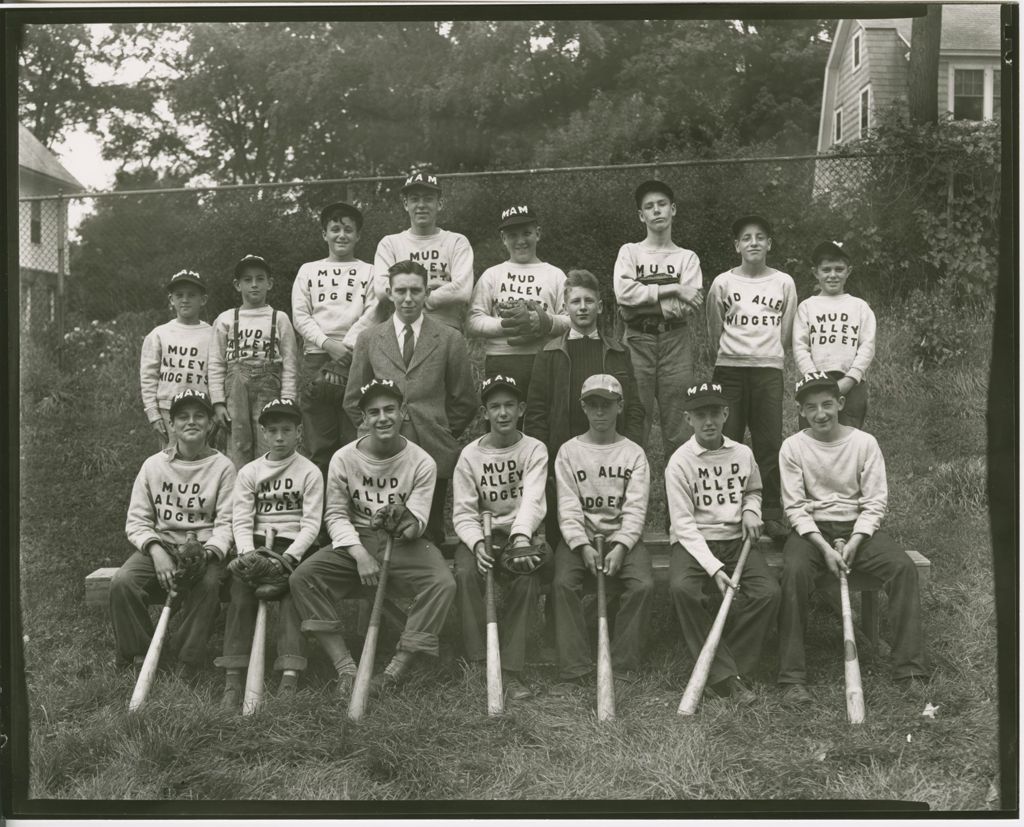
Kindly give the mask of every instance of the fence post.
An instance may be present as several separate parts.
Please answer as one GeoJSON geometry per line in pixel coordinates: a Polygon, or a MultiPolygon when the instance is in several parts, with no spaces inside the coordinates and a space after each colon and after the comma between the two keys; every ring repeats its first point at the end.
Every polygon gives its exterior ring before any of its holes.
{"type": "Polygon", "coordinates": [[[66,232],[64,212],[65,204],[63,190],[59,190],[57,197],[57,232],[58,254],[56,311],[58,367],[63,370],[65,366],[64,325],[65,260],[66,240],[66,232]]]}

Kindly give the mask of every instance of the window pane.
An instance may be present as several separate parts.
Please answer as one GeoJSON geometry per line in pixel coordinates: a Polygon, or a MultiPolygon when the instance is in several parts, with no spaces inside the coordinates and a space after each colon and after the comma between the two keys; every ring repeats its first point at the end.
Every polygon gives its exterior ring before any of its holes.
{"type": "Polygon", "coordinates": [[[1001,111],[1001,98],[1000,94],[1001,86],[1001,71],[997,69],[993,71],[993,98],[992,117],[997,120],[1000,119],[1001,111]]]}
{"type": "Polygon", "coordinates": [[[869,94],[868,90],[864,90],[861,94],[860,101],[860,129],[862,133],[869,128],[869,94]]]}
{"type": "Polygon", "coordinates": [[[41,243],[41,202],[32,200],[30,210],[30,242],[37,244],[41,243]]]}
{"type": "Polygon", "coordinates": [[[834,132],[834,142],[838,143],[842,141],[842,110],[835,111],[834,132]]]}
{"type": "Polygon", "coordinates": [[[984,70],[955,70],[954,81],[954,96],[974,96],[983,97],[984,91],[984,70]]]}
{"type": "Polygon", "coordinates": [[[983,116],[983,97],[954,97],[954,119],[978,120],[982,120],[983,116]]]}
{"type": "Polygon", "coordinates": [[[853,40],[853,64],[854,68],[858,67],[860,63],[860,53],[861,41],[860,36],[855,36],[853,40]]]}

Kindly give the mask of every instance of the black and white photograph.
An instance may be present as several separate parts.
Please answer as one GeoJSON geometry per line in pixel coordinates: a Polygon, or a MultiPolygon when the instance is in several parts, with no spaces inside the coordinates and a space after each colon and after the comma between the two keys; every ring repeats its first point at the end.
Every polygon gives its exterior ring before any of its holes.
{"type": "Polygon", "coordinates": [[[8,227],[11,422],[10,691],[15,804],[21,812],[230,813],[338,816],[455,814],[757,814],[996,814],[1017,811],[1017,733],[1016,365],[994,380],[1001,319],[1017,302],[1010,219],[1018,182],[1006,148],[1016,119],[1015,10],[1001,4],[711,5],[113,5],[8,11],[8,154],[18,156],[8,227]]]}

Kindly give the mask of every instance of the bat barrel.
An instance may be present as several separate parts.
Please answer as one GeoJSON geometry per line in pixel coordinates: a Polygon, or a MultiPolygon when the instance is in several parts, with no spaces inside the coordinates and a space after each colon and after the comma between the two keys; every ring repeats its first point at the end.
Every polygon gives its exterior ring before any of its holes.
{"type": "Polygon", "coordinates": [[[604,559],[604,538],[600,536],[595,539],[598,558],[596,575],[597,585],[598,619],[597,708],[598,719],[603,721],[615,718],[614,679],[610,651],[610,644],[608,627],[606,594],[603,569],[604,559]]]}
{"type": "Polygon", "coordinates": [[[353,687],[348,710],[350,720],[357,721],[364,715],[367,703],[369,686],[372,675],[383,606],[386,590],[388,572],[393,544],[393,538],[389,535],[386,540],[385,550],[380,569],[377,587],[371,611],[364,644],[353,687]]]}
{"type": "Polygon", "coordinates": [[[171,606],[174,595],[173,591],[168,595],[162,608],[158,622],[141,668],[128,706],[129,712],[137,711],[142,707],[155,680],[156,673],[172,610],[171,606]]]}
{"type": "MultiPolygon", "coordinates": [[[[487,702],[489,716],[503,715],[504,709],[499,636],[498,632],[493,567],[488,569],[485,576],[486,642],[487,702]]],[[[483,511],[481,517],[485,545],[489,554],[493,557],[492,516],[491,512],[483,511]]]]}
{"type": "Polygon", "coordinates": [[[866,716],[858,655],[853,624],[852,609],[847,578],[845,573],[840,570],[840,593],[844,639],[844,674],[848,717],[851,724],[862,724],[866,716]]]}

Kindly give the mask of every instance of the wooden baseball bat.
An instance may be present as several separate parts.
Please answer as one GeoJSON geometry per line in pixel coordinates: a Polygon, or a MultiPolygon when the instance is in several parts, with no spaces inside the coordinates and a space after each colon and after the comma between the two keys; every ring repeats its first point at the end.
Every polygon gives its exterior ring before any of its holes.
{"type": "Polygon", "coordinates": [[[394,541],[390,533],[386,540],[385,549],[378,577],[378,583],[366,633],[364,644],[353,687],[348,710],[348,715],[351,720],[358,721],[365,713],[368,697],[369,686],[372,675],[383,608],[388,570],[394,541]]]}
{"type": "MultiPolygon", "coordinates": [[[[266,638],[268,601],[260,600],[258,606],[253,639],[247,673],[242,708],[242,716],[248,716],[256,713],[262,704],[264,696],[266,638]]],[[[266,528],[264,546],[272,550],[276,537],[276,529],[266,528]]]]}
{"type": "Polygon", "coordinates": [[[614,679],[611,658],[607,613],[607,605],[603,570],[605,538],[598,535],[595,539],[596,549],[598,553],[597,572],[598,634],[597,681],[597,713],[599,721],[609,720],[615,718],[614,679]]]}
{"type": "MultiPolygon", "coordinates": [[[[855,637],[849,588],[845,572],[840,568],[839,577],[844,643],[845,687],[848,718],[851,724],[862,724],[865,719],[865,709],[858,655],[855,637]]],[[[841,556],[845,545],[844,540],[837,540],[835,546],[841,556]]]]}
{"type": "MultiPolygon", "coordinates": [[[[487,698],[488,716],[502,715],[504,711],[499,638],[498,632],[494,586],[493,566],[486,571],[485,588],[486,614],[486,647],[487,698]]],[[[484,536],[484,541],[489,554],[493,556],[492,537],[492,513],[485,511],[481,514],[484,536]]]]}
{"type": "MultiPolygon", "coordinates": [[[[716,617],[696,662],[678,708],[678,714],[689,716],[695,713],[700,699],[704,691],[716,651],[722,636],[730,607],[735,594],[735,587],[729,586],[726,591],[716,617]]],[[[743,542],[740,556],[733,574],[732,582],[738,585],[751,547],[751,542],[749,538],[743,542]]]]}
{"type": "Polygon", "coordinates": [[[163,605],[158,622],[137,679],[128,707],[129,712],[138,711],[143,705],[154,682],[162,648],[166,638],[168,626],[172,610],[171,605],[176,593],[172,587],[163,605]]]}

